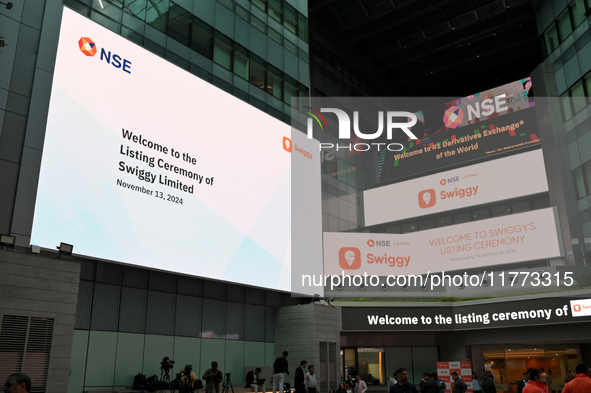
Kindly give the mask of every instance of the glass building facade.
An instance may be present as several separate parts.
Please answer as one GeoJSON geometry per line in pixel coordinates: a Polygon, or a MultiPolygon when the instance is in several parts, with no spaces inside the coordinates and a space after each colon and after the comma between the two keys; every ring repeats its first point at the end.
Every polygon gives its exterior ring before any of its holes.
{"type": "Polygon", "coordinates": [[[156,1],[140,0],[64,0],[65,4],[85,16],[214,85],[289,124],[291,112],[290,106],[292,97],[307,99],[309,93],[309,57],[307,9],[307,1],[259,0],[220,0],[160,0],[156,1]]]}

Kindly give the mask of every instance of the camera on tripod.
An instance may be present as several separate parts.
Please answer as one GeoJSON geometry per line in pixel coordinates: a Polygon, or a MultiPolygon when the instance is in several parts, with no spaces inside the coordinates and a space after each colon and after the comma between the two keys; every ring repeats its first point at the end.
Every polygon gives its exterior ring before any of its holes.
{"type": "Polygon", "coordinates": [[[170,360],[170,358],[168,357],[164,357],[161,363],[160,362],[162,371],[167,371],[172,369],[175,362],[174,360],[170,360]]]}

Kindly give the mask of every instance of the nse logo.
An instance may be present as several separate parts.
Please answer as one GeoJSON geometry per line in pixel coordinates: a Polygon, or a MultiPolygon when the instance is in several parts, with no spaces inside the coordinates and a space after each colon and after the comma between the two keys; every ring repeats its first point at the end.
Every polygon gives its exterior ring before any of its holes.
{"type": "MultiPolygon", "coordinates": [[[[498,96],[485,98],[486,99],[471,105],[466,103],[466,109],[469,121],[471,121],[475,118],[479,118],[482,116],[489,116],[496,112],[500,114],[503,112],[508,111],[508,107],[506,104],[505,94],[503,94],[498,96]]],[[[459,106],[452,106],[444,112],[443,121],[447,128],[455,129],[461,125],[464,119],[464,111],[459,106]]]]}
{"type": "MultiPolygon", "coordinates": [[[[103,48],[100,48],[100,60],[106,62],[116,68],[120,69],[124,72],[131,74],[131,61],[121,57],[121,56],[103,48]]],[[[89,57],[94,57],[98,51],[97,46],[93,40],[88,37],[81,37],[78,43],[80,51],[85,55],[89,57]]]]}

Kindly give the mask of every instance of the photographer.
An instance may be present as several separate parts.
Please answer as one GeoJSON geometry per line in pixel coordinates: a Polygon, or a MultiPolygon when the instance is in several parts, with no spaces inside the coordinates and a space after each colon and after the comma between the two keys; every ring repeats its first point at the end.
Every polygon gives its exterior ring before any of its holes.
{"type": "Polygon", "coordinates": [[[219,393],[219,385],[223,379],[223,375],[222,371],[218,369],[218,364],[215,360],[211,364],[211,368],[207,369],[204,374],[202,378],[206,381],[205,393],[219,393]]]}
{"type": "Polygon", "coordinates": [[[194,384],[197,379],[197,378],[196,374],[192,371],[192,365],[188,364],[186,364],[184,369],[180,371],[181,383],[183,387],[190,387],[194,390],[194,384]],[[189,375],[189,378],[186,377],[189,375]]]}

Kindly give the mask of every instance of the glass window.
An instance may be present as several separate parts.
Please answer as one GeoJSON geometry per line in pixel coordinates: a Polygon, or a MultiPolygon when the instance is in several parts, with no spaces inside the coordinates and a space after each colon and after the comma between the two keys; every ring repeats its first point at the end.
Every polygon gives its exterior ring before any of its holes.
{"type": "Polygon", "coordinates": [[[251,19],[251,24],[256,28],[262,32],[265,33],[266,31],[266,24],[256,17],[252,16],[251,19]]]}
{"type": "Polygon", "coordinates": [[[282,35],[271,28],[269,28],[268,31],[268,36],[275,41],[281,45],[283,45],[283,37],[282,35]]]}
{"type": "Polygon", "coordinates": [[[251,0],[252,4],[253,4],[262,10],[266,12],[266,0],[251,0]]]}
{"type": "Polygon", "coordinates": [[[265,307],[257,305],[250,305],[246,304],[245,307],[246,316],[245,331],[245,341],[252,341],[265,342],[265,327],[266,323],[265,314],[265,307]]]}
{"type": "Polygon", "coordinates": [[[292,97],[297,98],[299,93],[298,89],[298,85],[296,81],[292,78],[286,75],[285,74],[284,87],[284,99],[283,99],[286,104],[291,105],[291,99],[292,97]]]}
{"type": "Polygon", "coordinates": [[[300,88],[299,90],[300,94],[300,98],[308,98],[309,96],[309,88],[305,86],[302,84],[300,84],[300,88]]]}
{"type": "Polygon", "coordinates": [[[556,27],[553,23],[546,31],[544,34],[544,37],[546,46],[547,54],[549,54],[553,52],[557,47],[559,43],[557,29],[556,31],[556,27]]]}
{"type": "Polygon", "coordinates": [[[308,33],[307,22],[307,18],[302,15],[302,14],[298,13],[298,34],[299,38],[306,42],[308,42],[308,33]]]}
{"type": "Polygon", "coordinates": [[[273,66],[269,65],[268,69],[267,80],[267,84],[266,88],[267,92],[276,98],[280,100],[282,99],[282,72],[273,66]]]}
{"type": "Polygon", "coordinates": [[[529,200],[525,201],[524,201],[513,203],[511,205],[511,209],[513,214],[521,213],[522,212],[531,211],[531,205],[529,200]]]}
{"type": "Polygon", "coordinates": [[[155,28],[163,32],[166,32],[166,28],[168,16],[167,15],[169,8],[169,0],[152,0],[148,2],[146,12],[146,22],[155,28]]]}
{"type": "Polygon", "coordinates": [[[402,231],[403,235],[405,233],[415,232],[418,230],[418,226],[416,222],[411,222],[402,225],[402,231]]]}
{"type": "Polygon", "coordinates": [[[571,11],[573,22],[575,28],[581,24],[585,19],[586,18],[585,11],[585,4],[584,0],[576,0],[572,3],[571,7],[571,11]]]}
{"type": "Polygon", "coordinates": [[[189,12],[177,5],[172,5],[169,11],[168,29],[167,34],[172,38],[182,43],[187,46],[189,46],[189,37],[190,29],[192,21],[192,16],[189,12]]]}
{"type": "Polygon", "coordinates": [[[584,180],[583,171],[582,167],[579,167],[574,170],[575,183],[577,194],[577,199],[581,199],[585,197],[586,195],[585,183],[584,180]]]}
{"type": "Polygon", "coordinates": [[[569,13],[567,8],[557,19],[558,28],[559,28],[560,37],[561,41],[562,41],[572,33],[572,26],[569,13]]]}
{"type": "Polygon", "coordinates": [[[205,316],[202,320],[202,328],[201,337],[206,338],[217,338],[224,339],[226,332],[226,308],[227,302],[219,300],[203,299],[203,315],[205,316]]]}
{"type": "Polygon", "coordinates": [[[462,223],[469,222],[471,221],[469,212],[464,212],[466,213],[460,213],[454,214],[454,224],[458,224],[462,223]]]}
{"type": "Polygon", "coordinates": [[[283,24],[285,28],[292,32],[292,33],[297,34],[297,13],[295,9],[293,7],[286,3],[284,3],[284,19],[283,24]]]}
{"type": "Polygon", "coordinates": [[[236,8],[236,14],[243,19],[247,21],[249,21],[249,19],[250,15],[248,11],[241,7],[237,5],[236,8]]]}
{"type": "Polygon", "coordinates": [[[259,57],[251,53],[250,70],[249,78],[249,82],[254,85],[261,89],[265,90],[265,70],[264,61],[259,57]]]}
{"type": "Polygon", "coordinates": [[[284,47],[291,52],[296,55],[298,54],[297,50],[298,50],[297,46],[293,43],[287,39],[285,39],[284,42],[284,47]]]}
{"type": "Polygon", "coordinates": [[[583,84],[583,80],[581,79],[571,87],[571,97],[573,108],[573,113],[577,113],[586,107],[586,101],[583,84]]]}
{"type": "Polygon", "coordinates": [[[386,227],[386,233],[392,233],[399,234],[401,233],[401,229],[400,225],[394,225],[396,226],[392,226],[386,227]]]}
{"type": "Polygon", "coordinates": [[[490,218],[490,211],[487,207],[486,209],[482,209],[478,210],[472,212],[472,217],[473,221],[475,221],[483,219],[490,218]]]}
{"type": "Polygon", "coordinates": [[[232,41],[227,37],[220,33],[216,32],[215,36],[214,47],[213,61],[218,64],[227,69],[230,70],[232,69],[232,41]]]}
{"type": "Polygon", "coordinates": [[[234,73],[247,81],[249,78],[249,62],[248,51],[244,48],[236,44],[235,43],[234,56],[234,73]]]}
{"type": "Polygon", "coordinates": [[[453,223],[453,219],[451,215],[447,216],[445,216],[436,218],[435,221],[436,227],[442,227],[450,225],[454,224],[453,223]]]}
{"type": "Polygon", "coordinates": [[[281,4],[284,0],[268,0],[268,15],[275,20],[280,23],[282,22],[282,15],[281,4]]]}
{"type": "Polygon", "coordinates": [[[225,338],[229,340],[244,340],[245,318],[245,313],[244,304],[240,303],[228,302],[226,304],[226,317],[225,338]]]}
{"type": "Polygon", "coordinates": [[[192,30],[191,37],[191,48],[203,56],[209,59],[212,59],[213,35],[213,28],[200,20],[196,18],[193,18],[192,30]]]}
{"type": "Polygon", "coordinates": [[[132,2],[128,1],[125,4],[124,9],[128,11],[128,12],[137,17],[143,21],[145,20],[147,5],[148,0],[137,0],[132,2]]]}
{"type": "Polygon", "coordinates": [[[490,208],[491,213],[491,217],[498,217],[507,215],[511,214],[510,205],[508,204],[503,204],[505,205],[501,205],[495,206],[490,208]]]}
{"type": "Polygon", "coordinates": [[[228,8],[233,11],[233,6],[234,4],[232,0],[218,0],[218,2],[228,8]]]}
{"type": "Polygon", "coordinates": [[[435,224],[434,219],[430,218],[432,219],[427,219],[419,221],[418,226],[419,224],[419,230],[424,230],[431,229],[435,227],[435,224]]]}
{"type": "Polygon", "coordinates": [[[570,101],[570,95],[568,91],[567,91],[561,95],[562,105],[564,113],[564,119],[565,121],[569,120],[572,116],[573,115],[570,101]]]}

